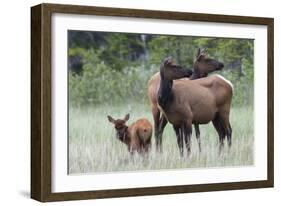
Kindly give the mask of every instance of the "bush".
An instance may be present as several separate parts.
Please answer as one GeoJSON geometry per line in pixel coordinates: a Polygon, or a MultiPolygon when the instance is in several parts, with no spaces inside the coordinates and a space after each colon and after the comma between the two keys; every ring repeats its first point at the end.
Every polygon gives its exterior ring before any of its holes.
{"type": "MultiPolygon", "coordinates": [[[[97,105],[100,104],[121,104],[128,103],[128,101],[135,101],[143,103],[147,103],[148,98],[147,95],[147,83],[150,77],[159,70],[159,65],[153,64],[149,66],[140,65],[136,66],[128,63],[128,66],[119,70],[112,68],[101,61],[98,54],[92,49],[88,50],[83,50],[83,68],[82,73],[78,74],[69,71],[69,98],[71,106],[97,105]]],[[[231,81],[234,87],[234,92],[232,102],[232,106],[253,105],[253,89],[254,70],[251,62],[244,60],[243,63],[243,73],[242,77],[238,70],[231,70],[226,68],[219,73],[227,79],[231,81]]]]}
{"type": "Polygon", "coordinates": [[[98,59],[93,51],[89,51],[90,54],[83,60],[85,60],[82,74],[80,75],[70,72],[69,73],[69,96],[70,104],[74,106],[92,105],[101,104],[114,104],[123,103],[129,101],[147,102],[147,83],[149,79],[154,73],[158,71],[157,67],[153,66],[148,69],[143,66],[138,66],[127,68],[125,68],[120,71],[115,70],[106,65],[98,59]]]}

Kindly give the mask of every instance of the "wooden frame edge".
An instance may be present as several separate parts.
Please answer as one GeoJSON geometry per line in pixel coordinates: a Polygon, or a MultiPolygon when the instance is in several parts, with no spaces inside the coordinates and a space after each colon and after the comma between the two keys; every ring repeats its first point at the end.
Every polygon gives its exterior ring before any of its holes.
{"type": "Polygon", "coordinates": [[[174,194],[187,193],[206,192],[223,191],[243,189],[249,189],[268,188],[272,187],[271,181],[265,180],[263,181],[236,182],[230,183],[203,184],[197,185],[170,186],[158,187],[139,188],[125,189],[107,190],[91,191],[69,192],[56,193],[52,193],[42,202],[64,201],[94,199],[114,198],[123,197],[143,196],[160,195],[174,194]]]}
{"type": "Polygon", "coordinates": [[[42,180],[41,155],[42,157],[41,144],[42,140],[41,133],[41,71],[41,63],[42,59],[41,52],[41,34],[42,36],[41,24],[42,10],[40,5],[31,8],[31,198],[38,200],[42,200],[42,180]]]}
{"type": "Polygon", "coordinates": [[[31,8],[31,198],[35,199],[42,202],[47,200],[51,193],[51,11],[42,4],[40,4],[31,8]]]}
{"type": "Polygon", "coordinates": [[[267,166],[268,182],[269,180],[271,186],[274,187],[274,19],[270,19],[268,20],[267,29],[267,40],[268,46],[267,44],[268,49],[267,54],[268,52],[267,62],[268,60],[267,70],[268,80],[267,84],[268,100],[268,114],[267,121],[268,125],[267,138],[268,145],[267,150],[267,166]]]}
{"type": "Polygon", "coordinates": [[[154,195],[214,191],[244,189],[274,187],[274,141],[273,137],[274,133],[274,87],[273,82],[274,76],[273,72],[274,52],[273,48],[274,40],[274,18],[253,17],[207,14],[164,11],[130,9],[103,7],[82,6],[57,4],[41,4],[31,8],[31,198],[42,202],[101,198],[124,197],[146,195],[154,195]],[[67,13],[89,15],[119,16],[142,18],[151,18],[181,20],[233,23],[263,25],[267,25],[268,29],[268,114],[268,171],[268,180],[258,181],[239,182],[208,184],[158,187],[110,190],[90,191],[55,193],[51,193],[51,17],[52,13],[67,13]]]}

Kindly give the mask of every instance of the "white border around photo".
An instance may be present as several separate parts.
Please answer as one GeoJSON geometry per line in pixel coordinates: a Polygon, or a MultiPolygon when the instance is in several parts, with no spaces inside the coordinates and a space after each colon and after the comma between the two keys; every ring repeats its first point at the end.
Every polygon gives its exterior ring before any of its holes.
{"type": "Polygon", "coordinates": [[[264,123],[267,118],[267,77],[265,74],[267,67],[267,26],[262,26],[222,23],[214,23],[153,19],[118,17],[112,17],[65,14],[54,14],[52,17],[52,192],[60,192],[81,191],[113,189],[181,185],[247,181],[262,180],[267,180],[267,124],[264,123]],[[67,116],[68,112],[67,109],[67,75],[68,71],[67,60],[67,34],[68,30],[83,30],[96,31],[119,32],[180,35],[191,36],[226,37],[231,38],[243,38],[254,39],[254,116],[254,159],[255,161],[253,166],[240,167],[216,168],[148,171],[101,174],[68,175],[67,168],[68,155],[67,116]]]}

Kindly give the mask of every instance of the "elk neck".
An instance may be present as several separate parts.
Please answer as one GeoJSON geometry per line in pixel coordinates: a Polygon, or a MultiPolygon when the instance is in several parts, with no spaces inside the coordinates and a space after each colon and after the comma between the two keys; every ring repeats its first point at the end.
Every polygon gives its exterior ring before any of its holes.
{"type": "Polygon", "coordinates": [[[198,79],[206,76],[201,76],[200,72],[196,69],[193,69],[193,72],[190,78],[188,79],[193,80],[198,79]]]}
{"type": "Polygon", "coordinates": [[[160,86],[158,92],[158,104],[164,109],[166,108],[173,99],[172,91],[173,81],[174,80],[169,80],[165,78],[163,73],[164,72],[160,71],[160,86]]]}

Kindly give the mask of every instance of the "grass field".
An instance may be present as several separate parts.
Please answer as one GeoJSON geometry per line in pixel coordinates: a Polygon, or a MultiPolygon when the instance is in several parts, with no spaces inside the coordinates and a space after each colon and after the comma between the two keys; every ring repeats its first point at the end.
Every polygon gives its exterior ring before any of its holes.
{"type": "Polygon", "coordinates": [[[135,104],[127,104],[120,106],[113,106],[102,105],[97,107],[77,108],[69,108],[69,174],[100,172],[148,170],[213,167],[239,166],[250,165],[254,163],[253,151],[254,147],[254,139],[253,108],[249,107],[235,108],[231,108],[231,123],[233,132],[232,137],[232,148],[229,150],[226,143],[224,150],[220,156],[218,153],[218,136],[212,124],[204,125],[200,125],[202,152],[199,153],[194,131],[192,137],[191,155],[188,157],[180,158],[175,135],[170,123],[165,129],[163,136],[163,152],[159,153],[155,151],[154,137],[153,135],[152,149],[148,156],[144,157],[137,155],[132,156],[128,153],[127,148],[123,143],[116,139],[113,125],[108,122],[107,115],[109,114],[115,118],[123,118],[125,114],[130,113],[130,117],[129,124],[141,117],[148,118],[153,125],[152,116],[148,104],[133,103],[135,104]]]}

